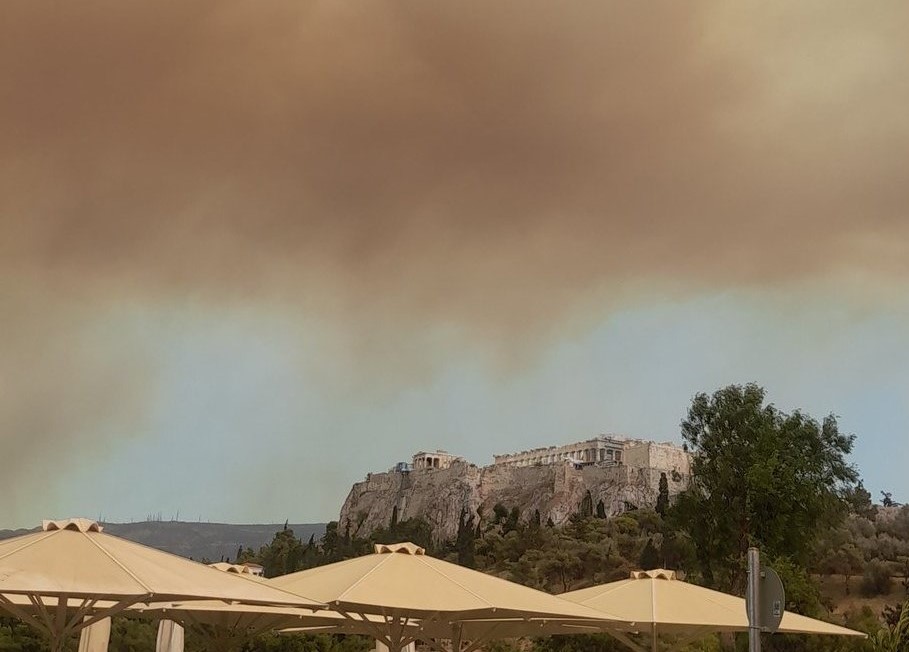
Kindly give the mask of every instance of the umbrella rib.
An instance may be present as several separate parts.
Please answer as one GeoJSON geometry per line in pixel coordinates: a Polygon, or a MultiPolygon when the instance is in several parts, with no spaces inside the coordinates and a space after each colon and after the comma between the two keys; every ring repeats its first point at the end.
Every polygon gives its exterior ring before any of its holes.
{"type": "Polygon", "coordinates": [[[656,634],[655,625],[657,621],[657,610],[656,591],[656,587],[655,580],[651,580],[651,620],[654,625],[653,635],[655,638],[656,634]]]}
{"type": "Polygon", "coordinates": [[[149,595],[153,595],[155,593],[153,589],[144,582],[114,556],[104,547],[100,543],[96,541],[86,533],[82,533],[86,538],[109,558],[113,562],[118,566],[142,587],[149,595]]]}
{"type": "MultiPolygon", "coordinates": [[[[711,589],[708,589],[704,587],[700,587],[705,593],[704,600],[712,603],[716,607],[720,608],[725,611],[730,612],[735,612],[738,616],[738,611],[730,608],[725,604],[714,598],[711,594],[714,593],[711,589]]],[[[724,597],[727,597],[724,593],[724,597]]]]}
{"type": "Polygon", "coordinates": [[[490,607],[494,608],[497,606],[491,602],[462,584],[442,571],[436,568],[421,558],[419,563],[423,563],[426,567],[445,578],[490,607]]]}
{"type": "Polygon", "coordinates": [[[391,558],[390,554],[387,559],[383,559],[344,590],[334,601],[338,602],[346,595],[367,579],[371,574],[375,572],[391,558]]]}
{"type": "Polygon", "coordinates": [[[49,635],[53,638],[54,636],[54,624],[51,618],[46,605],[41,599],[40,596],[30,595],[28,596],[33,605],[36,609],[49,635]]]}
{"type": "Polygon", "coordinates": [[[41,598],[41,596],[37,595],[29,594],[28,597],[32,605],[35,609],[38,615],[43,622],[48,632],[52,632],[53,628],[52,623],[49,618],[46,607],[41,598]]]}
{"type": "Polygon", "coordinates": [[[84,618],[93,608],[96,600],[87,598],[83,598],[81,604],[76,607],[74,613],[65,626],[66,630],[75,632],[79,628],[79,624],[84,618]]]}
{"type": "Polygon", "coordinates": [[[353,615],[345,611],[338,611],[347,619],[353,621],[358,621],[365,624],[367,629],[372,630],[373,635],[391,650],[393,646],[390,636],[387,635],[383,629],[378,627],[362,614],[355,614],[359,617],[354,619],[353,615]]]}
{"type": "Polygon", "coordinates": [[[102,609],[94,609],[94,605],[97,601],[96,599],[92,600],[93,613],[87,614],[85,618],[81,623],[81,629],[90,626],[105,618],[116,615],[126,610],[132,606],[141,602],[146,596],[141,596],[133,599],[123,600],[114,604],[113,606],[102,609]]]}
{"type": "MultiPolygon", "coordinates": [[[[587,604],[592,601],[619,590],[623,588],[629,580],[621,581],[622,586],[616,586],[612,587],[607,584],[601,586],[599,591],[593,594],[590,597],[577,601],[583,604],[587,604]]],[[[619,582],[615,582],[617,585],[619,582]]]]}

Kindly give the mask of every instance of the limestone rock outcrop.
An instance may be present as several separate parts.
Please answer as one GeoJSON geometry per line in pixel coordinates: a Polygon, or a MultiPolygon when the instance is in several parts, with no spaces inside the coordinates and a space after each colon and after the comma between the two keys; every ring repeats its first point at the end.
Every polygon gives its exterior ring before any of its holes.
{"type": "Polygon", "coordinates": [[[473,518],[475,523],[491,519],[496,504],[519,509],[523,519],[530,519],[537,510],[543,523],[550,519],[557,525],[562,524],[579,509],[589,491],[594,508],[602,501],[607,516],[617,515],[630,507],[653,507],[657,499],[660,475],[666,473],[671,496],[683,490],[687,482],[687,465],[679,472],[678,468],[658,468],[651,466],[611,465],[591,465],[579,467],[570,463],[520,467],[497,465],[480,467],[460,460],[443,469],[418,469],[369,474],[364,481],[354,484],[342,508],[339,523],[342,531],[349,529],[350,534],[365,537],[378,528],[388,526],[396,509],[398,521],[418,517],[430,523],[437,541],[451,540],[456,537],[462,511],[473,518]]]}

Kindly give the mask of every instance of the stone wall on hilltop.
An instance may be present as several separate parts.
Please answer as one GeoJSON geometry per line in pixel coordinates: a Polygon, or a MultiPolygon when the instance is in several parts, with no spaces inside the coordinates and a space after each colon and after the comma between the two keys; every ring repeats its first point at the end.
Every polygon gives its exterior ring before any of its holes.
{"type": "Polygon", "coordinates": [[[378,528],[389,526],[396,506],[398,521],[418,516],[430,524],[438,541],[450,540],[456,537],[462,509],[476,521],[491,519],[494,505],[500,504],[508,508],[518,507],[526,520],[538,509],[542,522],[550,519],[557,525],[563,524],[574,514],[589,490],[595,507],[601,500],[608,516],[624,512],[628,505],[652,508],[656,502],[660,474],[666,472],[671,495],[684,489],[688,474],[687,459],[681,468],[676,460],[666,458],[666,468],[625,465],[593,465],[577,468],[570,463],[521,467],[494,465],[481,468],[466,462],[458,462],[446,469],[426,469],[369,474],[365,480],[354,484],[342,508],[339,521],[341,530],[348,528],[352,535],[366,537],[378,528]]]}

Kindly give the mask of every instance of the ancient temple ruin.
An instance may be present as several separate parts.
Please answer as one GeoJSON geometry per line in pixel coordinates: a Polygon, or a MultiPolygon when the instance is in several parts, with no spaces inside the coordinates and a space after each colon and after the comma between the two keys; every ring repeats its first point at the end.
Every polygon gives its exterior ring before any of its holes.
{"type": "Polygon", "coordinates": [[[465,461],[463,457],[455,455],[442,450],[437,450],[433,452],[427,452],[421,451],[413,454],[411,470],[432,469],[444,469],[449,468],[454,462],[461,461],[465,461]]]}
{"type": "Polygon", "coordinates": [[[613,464],[622,462],[625,447],[628,442],[627,438],[610,435],[601,435],[591,439],[566,445],[543,447],[514,453],[500,454],[494,455],[494,464],[515,467],[542,465],[569,462],[582,465],[600,463],[613,464]]]}

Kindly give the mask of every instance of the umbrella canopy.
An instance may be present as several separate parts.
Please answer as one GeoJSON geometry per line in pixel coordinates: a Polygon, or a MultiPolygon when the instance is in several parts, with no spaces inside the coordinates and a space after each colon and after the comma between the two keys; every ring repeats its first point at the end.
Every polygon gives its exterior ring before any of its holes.
{"type": "Polygon", "coordinates": [[[537,617],[608,620],[608,615],[518,584],[426,555],[424,549],[411,543],[375,545],[375,553],[270,579],[268,584],[296,593],[311,595],[343,612],[385,615],[398,614],[420,619],[435,618],[440,612],[457,620],[508,617],[530,618],[537,617]]]}
{"type": "MultiPolygon", "coordinates": [[[[661,569],[647,571],[634,571],[628,579],[561,594],[563,598],[597,609],[601,609],[620,619],[636,625],[639,630],[648,632],[655,637],[661,633],[694,636],[720,631],[747,631],[748,625],[744,599],[678,580],[674,571],[661,569]]],[[[865,634],[833,624],[792,613],[785,612],[778,632],[789,633],[865,636],[865,634]]]]}
{"type": "MultiPolygon", "coordinates": [[[[334,633],[363,633],[364,623],[351,621],[337,612],[322,610],[317,612],[291,607],[227,603],[213,600],[185,601],[135,605],[126,611],[127,615],[145,616],[160,619],[162,624],[177,625],[181,634],[184,627],[193,629],[205,636],[211,648],[223,651],[239,647],[251,638],[266,631],[292,629],[309,633],[329,632],[334,633]]],[[[208,566],[224,572],[240,574],[255,581],[265,580],[251,573],[249,566],[218,562],[208,566]]],[[[168,644],[166,652],[182,652],[182,638],[178,650],[176,643],[168,644]]],[[[384,622],[381,617],[368,617],[366,621],[384,622]]]]}
{"type": "Polygon", "coordinates": [[[195,562],[104,533],[98,523],[85,519],[71,519],[64,521],[45,521],[41,531],[0,541],[0,607],[46,632],[55,646],[61,645],[64,637],[139,602],[200,599],[263,605],[285,605],[314,609],[325,608],[320,602],[230,573],[225,573],[195,562]]]}
{"type": "Polygon", "coordinates": [[[368,632],[396,651],[417,637],[443,637],[455,641],[457,650],[461,640],[471,639],[475,641],[543,632],[543,626],[582,621],[592,627],[603,628],[609,626],[610,615],[518,584],[428,556],[424,549],[411,543],[377,545],[372,554],[271,579],[270,584],[290,591],[313,596],[354,621],[368,615],[378,615],[385,619],[385,624],[368,632]]]}
{"type": "MultiPolygon", "coordinates": [[[[152,602],[133,605],[123,612],[125,616],[153,618],[160,621],[158,652],[182,652],[184,628],[193,630],[205,637],[209,648],[223,652],[240,647],[253,637],[266,631],[293,628],[305,630],[309,633],[323,632],[354,633],[344,629],[350,621],[340,614],[326,610],[316,612],[295,607],[232,603],[215,600],[192,600],[188,601],[152,602]]],[[[248,566],[221,562],[209,564],[211,568],[224,572],[238,574],[253,581],[264,582],[264,578],[252,574],[248,566]]]]}

